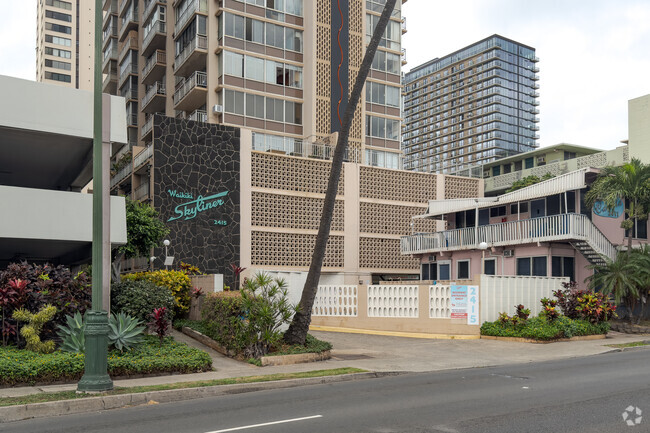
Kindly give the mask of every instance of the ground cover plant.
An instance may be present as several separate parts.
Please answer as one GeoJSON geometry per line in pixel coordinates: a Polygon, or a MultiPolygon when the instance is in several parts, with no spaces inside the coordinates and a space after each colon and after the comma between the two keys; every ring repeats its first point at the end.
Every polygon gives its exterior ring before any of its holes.
{"type": "MultiPolygon", "coordinates": [[[[145,336],[141,344],[124,352],[115,349],[108,352],[108,372],[111,377],[133,375],[177,372],[182,373],[189,373],[207,371],[211,369],[212,362],[210,356],[204,352],[175,341],[171,337],[164,338],[162,346],[156,336],[145,336]]],[[[9,386],[23,384],[48,383],[66,381],[78,381],[84,373],[84,355],[80,353],[65,352],[58,350],[49,354],[41,354],[26,350],[22,350],[15,347],[1,347],[0,352],[0,385],[9,386]]]]}

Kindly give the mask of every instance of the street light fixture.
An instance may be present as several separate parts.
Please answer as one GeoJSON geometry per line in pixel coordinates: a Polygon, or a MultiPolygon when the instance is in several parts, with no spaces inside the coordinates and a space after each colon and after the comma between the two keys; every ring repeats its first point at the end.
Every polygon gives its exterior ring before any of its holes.
{"type": "Polygon", "coordinates": [[[488,246],[487,242],[483,241],[479,243],[478,247],[482,252],[481,270],[481,274],[484,274],[484,265],[485,255],[485,251],[488,247],[488,246]]]}

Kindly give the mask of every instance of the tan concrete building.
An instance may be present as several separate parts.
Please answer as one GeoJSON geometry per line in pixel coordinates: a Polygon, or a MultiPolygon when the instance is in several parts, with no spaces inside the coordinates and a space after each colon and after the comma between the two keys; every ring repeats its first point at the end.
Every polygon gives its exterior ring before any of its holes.
{"type": "Polygon", "coordinates": [[[36,55],[36,81],[61,85],[86,90],[93,90],[94,50],[94,1],[88,0],[37,0],[37,32],[36,55]]]}
{"type": "MultiPolygon", "coordinates": [[[[130,146],[120,151],[119,158],[130,152],[133,145],[148,146],[152,141],[152,114],[157,113],[174,117],[248,128],[254,132],[253,145],[255,150],[275,150],[301,154],[312,150],[314,144],[326,158],[328,150],[323,145],[331,134],[341,129],[338,116],[342,116],[368,41],[386,0],[344,0],[340,2],[343,20],[339,16],[339,3],[330,1],[202,0],[105,0],[104,5],[104,91],[126,97],[130,146]]],[[[406,31],[399,1],[380,47],[354,119],[350,136],[348,160],[392,168],[401,167],[400,132],[401,65],[405,63],[400,36],[406,31]]]]}

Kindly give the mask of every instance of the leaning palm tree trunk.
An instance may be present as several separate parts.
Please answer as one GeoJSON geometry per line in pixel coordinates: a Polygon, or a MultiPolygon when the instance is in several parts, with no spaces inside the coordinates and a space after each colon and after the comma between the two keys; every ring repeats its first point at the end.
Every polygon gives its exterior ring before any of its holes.
{"type": "Polygon", "coordinates": [[[387,0],[384,9],[368,45],[345,111],[341,129],[334,152],[328,184],[324,200],[322,215],[310,266],[297,312],[284,336],[285,341],[290,344],[304,344],[311,320],[311,312],[317,290],[331,226],[337,189],[342,168],[343,159],[349,135],[350,125],[380,40],[386,28],[397,0],[387,0]]]}

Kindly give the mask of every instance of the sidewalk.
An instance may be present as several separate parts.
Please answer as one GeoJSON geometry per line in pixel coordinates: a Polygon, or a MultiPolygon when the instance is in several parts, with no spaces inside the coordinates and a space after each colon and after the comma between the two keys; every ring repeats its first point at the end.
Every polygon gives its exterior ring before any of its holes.
{"type": "MultiPolygon", "coordinates": [[[[519,343],[489,340],[446,340],[422,339],[375,335],[352,334],[333,332],[311,332],[318,338],[333,343],[332,359],[320,362],[278,366],[259,367],[231,359],[174,330],[173,338],[206,351],[212,358],[215,371],[191,374],[180,374],[133,379],[115,380],[115,387],[130,387],[250,376],[300,372],[348,367],[353,367],[376,372],[419,372],[536,362],[593,355],[615,351],[609,344],[617,344],[646,340],[648,336],[623,334],[612,331],[605,340],[579,341],[542,344],[519,343]]],[[[77,385],[71,384],[8,388],[0,389],[0,397],[15,397],[33,394],[75,390],[77,385]]]]}

